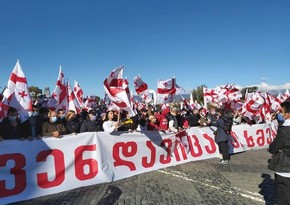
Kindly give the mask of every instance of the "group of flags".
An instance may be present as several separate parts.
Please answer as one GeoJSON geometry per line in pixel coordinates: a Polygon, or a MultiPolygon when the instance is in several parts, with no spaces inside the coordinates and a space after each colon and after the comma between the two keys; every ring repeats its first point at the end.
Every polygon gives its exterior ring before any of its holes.
{"type": "Polygon", "coordinates": [[[226,109],[233,110],[233,111],[238,110],[242,116],[250,120],[254,120],[257,124],[263,121],[267,123],[271,123],[271,113],[277,112],[280,108],[280,104],[290,97],[289,90],[286,90],[284,94],[279,93],[277,97],[276,97],[269,93],[261,92],[254,92],[250,93],[246,92],[244,101],[241,100],[241,92],[237,89],[235,85],[228,85],[224,86],[219,86],[214,89],[210,89],[204,88],[203,92],[205,104],[210,103],[216,104],[218,107],[222,107],[226,109]]]}
{"type": "MultiPolygon", "coordinates": [[[[127,79],[123,77],[124,66],[112,70],[110,74],[104,81],[104,86],[106,94],[114,105],[120,108],[126,110],[133,116],[137,113],[136,112],[135,107],[139,108],[153,100],[152,94],[148,89],[148,85],[142,80],[141,76],[136,76],[134,79],[134,86],[135,90],[138,95],[143,101],[136,105],[133,99],[133,95],[129,91],[129,84],[127,79]]],[[[174,96],[176,92],[176,88],[175,77],[167,80],[158,80],[157,85],[157,100],[156,104],[164,104],[172,102],[174,96]]]]}
{"type": "MultiPolygon", "coordinates": [[[[28,86],[27,80],[22,69],[20,65],[19,60],[17,60],[16,64],[9,78],[7,85],[4,90],[2,94],[2,99],[0,103],[0,122],[5,117],[9,107],[13,107],[18,110],[19,117],[22,122],[28,119],[28,112],[32,110],[33,103],[28,86]]],[[[71,87],[68,81],[66,83],[61,67],[60,68],[58,77],[54,91],[51,97],[47,103],[47,107],[52,110],[64,109],[64,111],[73,110],[78,114],[83,109],[89,109],[89,97],[85,103],[83,101],[83,92],[79,85],[77,81],[74,81],[74,88],[71,87]]]]}
{"type": "Polygon", "coordinates": [[[72,110],[76,112],[76,113],[80,113],[82,109],[87,109],[91,107],[88,104],[90,99],[88,98],[85,103],[83,100],[83,91],[78,83],[75,79],[74,83],[74,87],[72,88],[68,80],[66,82],[61,66],[60,66],[59,70],[59,74],[57,79],[55,88],[47,104],[47,107],[51,110],[57,110],[61,109],[65,111],[72,110]]]}
{"type": "MultiPolygon", "coordinates": [[[[284,94],[280,94],[276,97],[268,93],[255,92],[253,93],[246,93],[245,100],[241,100],[242,95],[238,88],[234,85],[227,85],[225,86],[218,86],[214,89],[203,88],[204,102],[205,107],[209,102],[214,104],[218,107],[222,107],[226,109],[239,110],[242,115],[258,123],[262,121],[268,122],[272,119],[270,113],[278,110],[281,102],[285,101],[290,95],[288,89],[284,94]]],[[[128,111],[133,117],[136,113],[136,108],[144,107],[154,100],[152,94],[148,88],[148,85],[142,79],[140,75],[134,78],[134,87],[136,92],[143,101],[136,105],[136,101],[134,102],[132,91],[129,91],[129,83],[127,79],[123,77],[124,65],[111,71],[109,75],[104,81],[105,97],[104,101],[110,100],[108,106],[128,111]]],[[[2,93],[2,99],[0,103],[0,122],[5,116],[7,111],[10,106],[17,109],[22,122],[28,119],[28,111],[32,110],[32,101],[28,87],[28,83],[18,60],[9,78],[7,86],[2,93]]],[[[84,103],[83,92],[77,81],[74,81],[74,88],[70,85],[68,80],[66,81],[62,70],[60,66],[55,88],[51,97],[47,103],[47,107],[52,110],[64,109],[64,111],[73,110],[77,113],[80,113],[82,109],[91,109],[96,103],[94,96],[88,97],[84,103]]],[[[157,104],[167,104],[173,101],[175,95],[180,88],[176,83],[175,77],[169,79],[163,80],[158,79],[155,99],[157,104]]],[[[194,102],[191,95],[190,103],[183,98],[183,102],[188,109],[193,109],[193,107],[199,108],[202,106],[194,102]]]]}
{"type": "MultiPolygon", "coordinates": [[[[153,98],[148,89],[148,85],[142,80],[140,76],[136,76],[134,79],[134,87],[136,92],[143,101],[136,105],[136,101],[133,100],[133,95],[129,90],[129,83],[127,78],[123,78],[124,66],[122,66],[111,71],[110,75],[104,80],[105,97],[109,99],[110,106],[116,108],[128,111],[132,116],[136,114],[136,108],[144,107],[147,103],[151,102],[153,98]]],[[[9,107],[13,107],[17,109],[19,114],[20,119],[22,122],[28,119],[28,113],[32,108],[33,102],[31,97],[26,78],[20,65],[19,60],[17,60],[16,64],[9,78],[7,86],[3,92],[3,98],[0,103],[0,121],[5,117],[9,107]]],[[[74,87],[71,86],[68,80],[66,80],[63,72],[61,66],[60,66],[55,88],[49,100],[44,103],[51,110],[57,110],[61,109],[65,111],[73,110],[77,113],[80,113],[82,109],[89,109],[93,107],[96,102],[93,96],[87,98],[84,103],[83,92],[77,81],[74,81],[74,87]]],[[[157,103],[166,103],[171,102],[176,91],[175,78],[165,80],[158,80],[157,97],[157,103]]],[[[38,101],[33,103],[38,103],[38,101]]]]}

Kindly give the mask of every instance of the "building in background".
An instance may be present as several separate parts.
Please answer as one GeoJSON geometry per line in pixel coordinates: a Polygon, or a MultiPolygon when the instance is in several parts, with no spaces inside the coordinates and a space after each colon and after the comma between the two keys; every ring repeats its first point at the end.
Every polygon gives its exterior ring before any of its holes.
{"type": "Polygon", "coordinates": [[[50,97],[50,88],[49,87],[45,87],[43,93],[45,97],[50,97]]]}

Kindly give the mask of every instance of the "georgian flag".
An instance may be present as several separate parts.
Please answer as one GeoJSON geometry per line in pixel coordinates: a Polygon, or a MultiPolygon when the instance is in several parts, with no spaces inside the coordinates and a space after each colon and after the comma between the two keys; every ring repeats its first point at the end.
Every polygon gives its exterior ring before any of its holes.
{"type": "Polygon", "coordinates": [[[271,112],[270,114],[271,109],[271,105],[269,95],[267,93],[263,93],[260,95],[264,98],[264,102],[262,106],[261,107],[261,113],[262,119],[266,122],[264,123],[270,124],[271,122],[271,112]]]}
{"type": "Polygon", "coordinates": [[[21,121],[22,122],[23,122],[28,119],[28,111],[32,109],[32,101],[30,95],[26,78],[22,70],[18,59],[16,63],[16,64],[11,74],[6,88],[3,93],[2,106],[1,110],[2,114],[1,115],[7,111],[9,106],[13,107],[18,110],[18,114],[21,121]]]}
{"type": "Polygon", "coordinates": [[[286,99],[290,97],[289,90],[287,89],[284,94],[280,93],[278,94],[277,98],[280,103],[280,104],[285,101],[288,100],[286,99]]]}
{"type": "Polygon", "coordinates": [[[128,111],[133,117],[135,114],[131,105],[130,101],[128,83],[127,79],[123,79],[123,66],[113,70],[110,74],[104,81],[104,88],[106,93],[112,102],[121,109],[128,111]]]}
{"type": "Polygon", "coordinates": [[[241,100],[239,99],[243,96],[242,95],[239,89],[235,87],[237,86],[233,84],[231,85],[221,86],[222,95],[227,96],[225,97],[229,100],[241,100]]]}
{"type": "Polygon", "coordinates": [[[83,102],[83,91],[80,86],[78,82],[75,80],[74,82],[74,86],[73,91],[77,101],[78,101],[78,103],[81,108],[85,108],[85,106],[83,102]]]}
{"type": "Polygon", "coordinates": [[[261,121],[260,111],[261,106],[263,105],[264,101],[263,97],[261,96],[256,92],[252,93],[247,93],[247,95],[245,97],[245,101],[243,105],[242,110],[241,112],[242,116],[248,117],[250,120],[254,120],[257,122],[261,121]]]}
{"type": "Polygon", "coordinates": [[[163,80],[159,80],[158,78],[157,87],[157,104],[164,104],[169,103],[173,101],[173,98],[176,92],[176,89],[175,78],[170,78],[172,79],[163,80]]]}
{"type": "Polygon", "coordinates": [[[210,89],[203,87],[203,93],[204,101],[205,105],[210,102],[215,102],[216,104],[217,100],[218,94],[215,89],[210,89]]]}
{"type": "Polygon", "coordinates": [[[134,78],[134,87],[136,92],[141,98],[142,99],[147,103],[150,103],[148,102],[152,101],[152,96],[150,92],[149,94],[148,85],[144,82],[143,81],[140,76],[138,76],[134,78]]]}
{"type": "Polygon", "coordinates": [[[59,71],[58,80],[57,78],[56,86],[52,95],[51,98],[48,103],[48,107],[53,110],[63,109],[66,112],[68,109],[68,97],[67,84],[66,86],[64,75],[60,65],[59,71]]]}
{"type": "Polygon", "coordinates": [[[81,108],[76,97],[74,92],[69,83],[68,81],[68,92],[69,96],[68,109],[71,110],[75,111],[75,113],[79,114],[81,112],[81,108]]]}
{"type": "Polygon", "coordinates": [[[264,120],[267,124],[271,123],[271,101],[270,97],[267,93],[263,93],[255,92],[254,93],[250,93],[246,95],[244,104],[243,105],[241,115],[247,117],[251,120],[255,120],[256,123],[260,123],[264,120]]]}

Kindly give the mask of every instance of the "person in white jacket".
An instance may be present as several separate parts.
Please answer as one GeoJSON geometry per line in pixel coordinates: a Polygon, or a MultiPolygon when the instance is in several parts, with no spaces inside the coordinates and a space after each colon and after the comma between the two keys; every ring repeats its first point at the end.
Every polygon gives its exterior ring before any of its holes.
{"type": "Polygon", "coordinates": [[[113,133],[111,132],[115,131],[118,131],[119,123],[118,121],[114,121],[114,112],[110,110],[111,111],[107,111],[105,120],[102,126],[103,126],[104,133],[105,132],[113,133]]]}

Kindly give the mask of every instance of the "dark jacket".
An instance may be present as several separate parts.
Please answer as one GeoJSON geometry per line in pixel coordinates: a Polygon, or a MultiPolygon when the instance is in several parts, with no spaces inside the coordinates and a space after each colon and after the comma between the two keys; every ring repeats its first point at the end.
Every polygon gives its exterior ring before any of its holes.
{"type": "Polygon", "coordinates": [[[217,128],[215,137],[215,141],[216,143],[221,142],[225,142],[229,140],[229,133],[228,135],[224,129],[225,125],[225,120],[224,122],[223,118],[219,118],[221,119],[218,119],[215,125],[217,128]]]}
{"type": "Polygon", "coordinates": [[[213,114],[209,112],[207,115],[207,118],[210,123],[207,125],[212,126],[214,126],[217,122],[217,118],[218,120],[217,114],[213,114]]]}
{"type": "Polygon", "coordinates": [[[52,123],[49,121],[45,121],[42,125],[42,136],[52,136],[52,132],[57,131],[62,135],[67,134],[67,131],[64,125],[61,123],[57,121],[56,123],[52,123]]]}
{"type": "Polygon", "coordinates": [[[15,127],[13,126],[8,118],[9,117],[5,117],[0,124],[0,136],[4,139],[20,139],[22,137],[26,137],[24,133],[23,132],[22,126],[19,120],[17,118],[17,125],[15,127]]]}
{"type": "Polygon", "coordinates": [[[66,121],[65,124],[65,126],[68,132],[68,134],[73,133],[79,133],[80,131],[80,129],[81,123],[80,123],[78,118],[76,118],[69,121],[66,121]]]}
{"type": "Polygon", "coordinates": [[[81,125],[80,130],[81,134],[83,132],[93,132],[98,131],[100,130],[100,126],[98,122],[97,121],[93,121],[89,119],[87,119],[83,121],[81,125]]]}
{"type": "Polygon", "coordinates": [[[41,120],[42,120],[40,116],[32,116],[27,120],[22,123],[23,129],[23,133],[24,131],[25,136],[29,136],[34,137],[41,136],[42,134],[42,127],[41,120]]]}
{"type": "Polygon", "coordinates": [[[281,149],[287,146],[289,146],[290,148],[290,126],[282,126],[278,129],[276,137],[270,145],[268,150],[271,154],[275,154],[276,153],[281,149]]]}
{"type": "Polygon", "coordinates": [[[186,115],[186,117],[188,121],[190,127],[194,126],[198,126],[200,125],[199,122],[200,118],[200,114],[198,112],[197,114],[189,113],[190,114],[186,115]]]}

